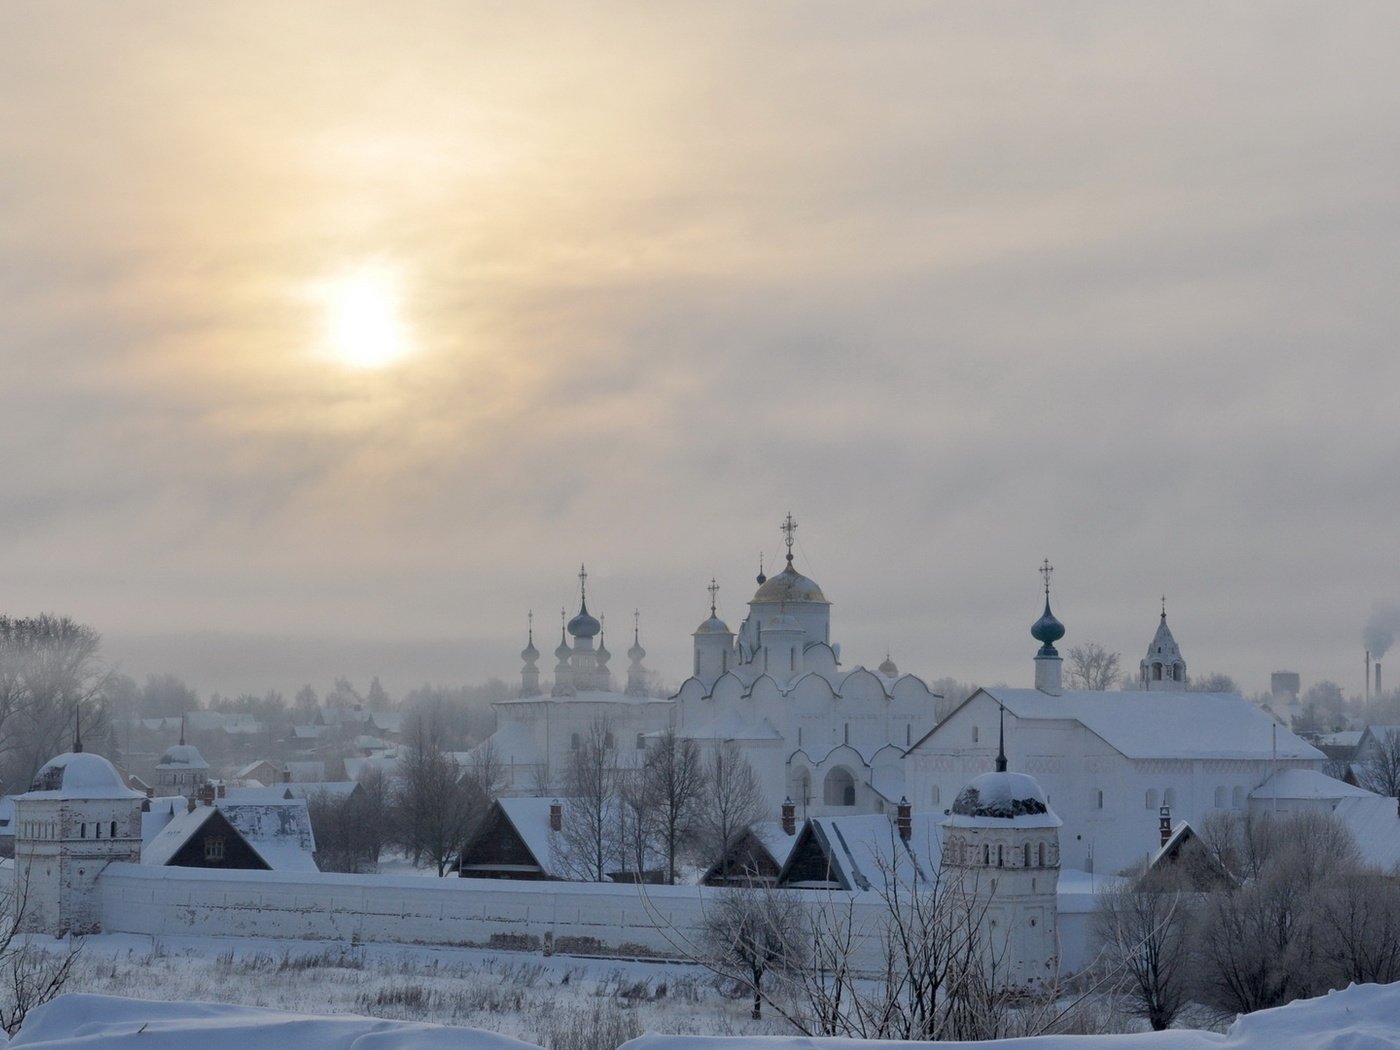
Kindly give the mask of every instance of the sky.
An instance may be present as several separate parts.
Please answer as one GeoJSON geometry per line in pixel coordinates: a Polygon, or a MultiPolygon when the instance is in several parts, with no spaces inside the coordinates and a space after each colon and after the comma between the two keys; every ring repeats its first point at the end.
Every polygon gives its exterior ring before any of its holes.
{"type": "Polygon", "coordinates": [[[587,563],[590,610],[603,613],[618,669],[638,611],[648,666],[678,684],[715,578],[720,615],[738,627],[759,565],[781,565],[783,515],[798,520],[796,566],[823,586],[847,667],[893,657],[904,672],[1029,685],[1044,557],[1069,646],[1097,640],[1135,669],[1155,629],[1162,596],[1192,674],[1227,672],[1251,693],[1282,668],[1361,692],[1364,625],[1374,609],[1400,600],[1400,426],[1396,426],[1400,256],[1400,7],[1390,3],[652,3],[52,3],[0,7],[0,482],[0,611],[66,613],[103,632],[105,657],[128,675],[178,672],[207,696],[379,675],[389,690],[518,675],[529,610],[547,653],[587,563]]]}

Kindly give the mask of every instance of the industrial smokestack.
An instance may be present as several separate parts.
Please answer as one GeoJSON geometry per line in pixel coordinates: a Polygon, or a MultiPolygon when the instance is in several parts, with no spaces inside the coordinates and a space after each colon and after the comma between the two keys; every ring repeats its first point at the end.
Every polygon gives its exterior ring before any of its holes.
{"type": "Polygon", "coordinates": [[[1375,664],[1375,686],[1374,684],[1375,697],[1379,700],[1383,694],[1382,683],[1381,664],[1378,659],[1375,664]]]}
{"type": "Polygon", "coordinates": [[[1370,697],[1371,665],[1371,657],[1370,650],[1368,647],[1365,652],[1365,671],[1363,677],[1363,685],[1366,703],[1369,703],[1370,697]]]}

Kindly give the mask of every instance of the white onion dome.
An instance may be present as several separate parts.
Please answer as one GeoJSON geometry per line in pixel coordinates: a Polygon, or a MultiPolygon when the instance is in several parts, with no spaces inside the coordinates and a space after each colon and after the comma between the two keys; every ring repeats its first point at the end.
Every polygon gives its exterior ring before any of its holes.
{"type": "Polygon", "coordinates": [[[585,600],[581,605],[579,613],[568,622],[567,627],[568,633],[575,638],[592,638],[601,632],[601,624],[599,620],[588,613],[585,600]]]}
{"type": "Polygon", "coordinates": [[[176,744],[168,749],[162,756],[156,768],[161,769],[170,769],[175,768],[197,770],[210,768],[195,746],[187,744],[176,744]]]}
{"type": "Polygon", "coordinates": [[[709,618],[702,622],[693,633],[696,635],[721,634],[732,634],[726,623],[713,614],[709,618]]]}
{"type": "Polygon", "coordinates": [[[892,678],[898,676],[898,667],[888,654],[885,659],[879,666],[878,669],[881,674],[892,678]]]}
{"type": "Polygon", "coordinates": [[[601,667],[606,665],[611,658],[611,652],[607,649],[602,635],[600,633],[598,645],[595,656],[597,664],[601,667]]]}
{"type": "Polygon", "coordinates": [[[985,826],[1004,822],[1018,826],[1057,827],[1062,822],[1050,811],[1045,793],[1034,777],[1023,773],[1000,771],[981,774],[968,783],[956,797],[947,823],[951,826],[985,826]]]}
{"type": "Polygon", "coordinates": [[[127,787],[122,776],[111,762],[99,755],[88,752],[69,752],[51,759],[37,773],[25,798],[80,799],[137,799],[145,796],[127,787]]]}
{"type": "Polygon", "coordinates": [[[750,604],[794,602],[828,603],[817,582],[797,572],[790,561],[786,568],[775,576],[769,577],[760,585],[750,604]]]}

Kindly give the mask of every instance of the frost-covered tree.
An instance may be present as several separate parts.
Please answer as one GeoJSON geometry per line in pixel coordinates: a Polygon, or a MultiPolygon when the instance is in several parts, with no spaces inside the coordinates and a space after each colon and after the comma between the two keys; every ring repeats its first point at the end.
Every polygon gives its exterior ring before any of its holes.
{"type": "Polygon", "coordinates": [[[1179,880],[1154,872],[1099,892],[1094,927],[1100,961],[1111,982],[1126,998],[1133,1013],[1146,1019],[1154,1030],[1166,1030],[1186,1003],[1190,963],[1189,927],[1195,898],[1179,880]]]}
{"type": "Polygon", "coordinates": [[[1110,689],[1118,683],[1120,676],[1120,653],[1110,652],[1097,642],[1089,641],[1083,645],[1072,647],[1068,650],[1065,671],[1066,684],[1070,689],[1100,691],[1110,689]]]}
{"type": "Polygon", "coordinates": [[[715,746],[706,758],[703,771],[705,783],[697,814],[698,846],[707,860],[721,856],[726,847],[740,834],[764,817],[767,806],[758,776],[735,743],[728,741],[715,746]]]}
{"type": "Polygon", "coordinates": [[[566,795],[557,861],[562,871],[575,880],[605,882],[610,868],[619,863],[625,847],[620,795],[620,774],[610,721],[600,718],[594,720],[585,732],[579,734],[578,745],[571,753],[564,774],[566,795]]]}
{"type": "Polygon", "coordinates": [[[1377,749],[1369,758],[1358,765],[1358,779],[1362,787],[1388,797],[1400,797],[1400,729],[1386,729],[1376,740],[1377,749]]]}

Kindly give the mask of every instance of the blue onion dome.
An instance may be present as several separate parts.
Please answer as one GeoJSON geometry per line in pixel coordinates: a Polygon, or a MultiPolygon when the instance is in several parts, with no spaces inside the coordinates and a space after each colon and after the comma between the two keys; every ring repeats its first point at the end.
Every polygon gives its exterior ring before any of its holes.
{"type": "Polygon", "coordinates": [[[1058,655],[1053,643],[1064,637],[1065,629],[1062,623],[1053,615],[1047,598],[1043,614],[1031,628],[1032,637],[1043,644],[1039,655],[1053,656],[1058,655]]]}
{"type": "Polygon", "coordinates": [[[597,635],[601,630],[601,624],[599,620],[587,612],[586,601],[582,601],[579,613],[568,622],[567,627],[568,633],[575,638],[591,638],[597,635]]]}
{"type": "Polygon", "coordinates": [[[1026,774],[1001,771],[981,774],[968,783],[955,799],[951,812],[954,817],[1013,820],[1024,817],[1042,817],[1049,814],[1048,800],[1042,788],[1034,778],[1026,774]]]}

